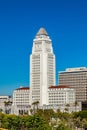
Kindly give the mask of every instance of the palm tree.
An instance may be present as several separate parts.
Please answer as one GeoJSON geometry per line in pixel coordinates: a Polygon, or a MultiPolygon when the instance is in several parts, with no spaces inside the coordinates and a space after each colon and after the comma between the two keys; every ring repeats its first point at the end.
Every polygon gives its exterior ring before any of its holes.
{"type": "Polygon", "coordinates": [[[82,129],[83,128],[87,128],[87,119],[85,117],[81,122],[82,129]]]}
{"type": "Polygon", "coordinates": [[[33,114],[33,109],[30,109],[30,113],[33,114]]]}
{"type": "Polygon", "coordinates": [[[57,109],[57,113],[60,113],[61,112],[60,109],[57,109]]]}
{"type": "Polygon", "coordinates": [[[67,102],[66,107],[70,107],[70,103],[69,105],[67,102]]]}
{"type": "Polygon", "coordinates": [[[36,101],[32,103],[34,112],[35,115],[35,113],[38,109],[38,107],[39,101],[36,101]],[[36,106],[37,108],[35,111],[36,106]]]}
{"type": "Polygon", "coordinates": [[[74,122],[75,122],[75,125],[77,129],[78,130],[79,127],[81,127],[81,118],[79,117],[77,117],[74,122]]]}
{"type": "Polygon", "coordinates": [[[70,105],[70,104],[67,103],[66,106],[66,110],[68,113],[70,105]]]}
{"type": "Polygon", "coordinates": [[[0,107],[0,112],[2,112],[3,111],[0,107]]]}
{"type": "Polygon", "coordinates": [[[37,111],[38,109],[39,101],[36,101],[35,104],[37,107],[37,111]]]}
{"type": "Polygon", "coordinates": [[[75,113],[77,110],[78,102],[76,100],[74,104],[75,108],[75,113]]]}
{"type": "Polygon", "coordinates": [[[5,112],[7,115],[8,111],[8,101],[4,101],[5,108],[5,112]]]}
{"type": "Polygon", "coordinates": [[[12,102],[10,101],[4,101],[5,109],[5,113],[9,113],[9,109],[10,111],[9,106],[11,106],[12,102]]]}
{"type": "Polygon", "coordinates": [[[64,110],[65,112],[69,112],[67,111],[70,109],[66,108],[64,110]]]}

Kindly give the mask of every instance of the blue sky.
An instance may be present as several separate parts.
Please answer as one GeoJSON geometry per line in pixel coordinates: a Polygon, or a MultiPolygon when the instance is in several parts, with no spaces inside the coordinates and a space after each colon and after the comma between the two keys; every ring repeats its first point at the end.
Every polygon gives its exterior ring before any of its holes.
{"type": "Polygon", "coordinates": [[[78,67],[83,66],[81,67],[87,66],[87,1],[85,0],[43,0],[45,1],[37,0],[0,0],[0,95],[8,95],[12,94],[13,90],[19,87],[20,86],[29,86],[29,56],[31,53],[32,46],[32,42],[36,34],[40,27],[45,27],[52,40],[55,56],[56,54],[56,78],[58,78],[58,71],[60,71],[64,70],[69,67],[78,67]]]}

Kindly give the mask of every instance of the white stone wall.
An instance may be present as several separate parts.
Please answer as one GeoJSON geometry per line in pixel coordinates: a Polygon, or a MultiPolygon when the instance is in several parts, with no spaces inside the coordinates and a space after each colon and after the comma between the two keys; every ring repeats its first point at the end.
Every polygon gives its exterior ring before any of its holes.
{"type": "Polygon", "coordinates": [[[6,110],[9,114],[11,111],[12,98],[11,96],[0,96],[0,108],[4,114],[5,112],[6,114],[6,110]],[[10,100],[10,102],[6,107],[5,102],[9,102],[10,100]]]}
{"type": "Polygon", "coordinates": [[[17,115],[27,113],[25,112],[29,113],[30,103],[30,98],[29,100],[30,94],[30,89],[26,88],[21,88],[14,90],[13,95],[13,102],[12,106],[11,111],[12,114],[16,114],[17,115]]]}
{"type": "Polygon", "coordinates": [[[71,88],[50,88],[48,89],[49,97],[49,105],[51,105],[62,106],[68,104],[76,102],[75,101],[75,90],[71,88]]]}
{"type": "Polygon", "coordinates": [[[48,105],[48,87],[52,85],[55,85],[55,55],[53,53],[52,43],[51,40],[44,29],[40,29],[39,34],[38,33],[33,41],[32,55],[31,53],[30,57],[30,94],[31,104],[35,101],[39,101],[39,105],[41,106],[45,104],[48,105]],[[38,60],[39,60],[41,61],[37,63],[38,60]],[[37,58],[34,58],[35,57],[37,58]]]}

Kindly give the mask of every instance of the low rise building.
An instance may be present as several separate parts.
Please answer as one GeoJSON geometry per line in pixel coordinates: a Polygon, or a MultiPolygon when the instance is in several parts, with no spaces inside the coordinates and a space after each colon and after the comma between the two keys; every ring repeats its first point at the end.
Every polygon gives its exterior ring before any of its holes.
{"type": "Polygon", "coordinates": [[[79,103],[78,106],[77,110],[75,108],[75,103],[76,99],[75,92],[76,94],[75,89],[69,87],[69,86],[60,85],[58,86],[53,86],[49,87],[48,91],[49,99],[48,98],[49,102],[49,105],[48,106],[44,106],[44,110],[45,108],[48,109],[46,108],[51,108],[55,110],[60,109],[61,111],[65,111],[66,107],[68,111],[69,109],[69,112],[76,111],[82,110],[81,109],[81,105],[79,103]]]}
{"type": "Polygon", "coordinates": [[[0,111],[4,112],[2,113],[7,113],[7,114],[11,113],[11,109],[12,101],[12,97],[10,96],[0,96],[0,111]]]}
{"type": "Polygon", "coordinates": [[[29,87],[21,87],[19,88],[15,90],[14,89],[13,96],[13,100],[12,109],[11,113],[14,114],[18,115],[20,114],[24,115],[22,114],[28,114],[29,112],[29,107],[30,107],[29,103],[30,105],[29,100],[30,91],[29,87]]]}
{"type": "Polygon", "coordinates": [[[51,88],[50,86],[48,90],[49,92],[49,105],[53,105],[62,106],[65,104],[65,105],[68,104],[76,102],[75,101],[75,90],[71,88],[68,86],[51,86],[51,88]]]}

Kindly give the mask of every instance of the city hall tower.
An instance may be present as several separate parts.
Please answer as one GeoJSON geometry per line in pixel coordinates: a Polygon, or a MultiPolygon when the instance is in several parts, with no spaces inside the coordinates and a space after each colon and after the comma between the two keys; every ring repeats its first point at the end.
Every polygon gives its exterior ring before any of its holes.
{"type": "Polygon", "coordinates": [[[30,56],[30,102],[31,104],[36,101],[39,101],[39,105],[41,106],[50,104],[48,102],[48,90],[49,86],[54,86],[56,81],[55,80],[55,56],[53,52],[52,43],[52,42],[48,34],[44,28],[40,28],[40,29],[36,35],[34,40],[33,41],[32,54],[30,56]]]}

